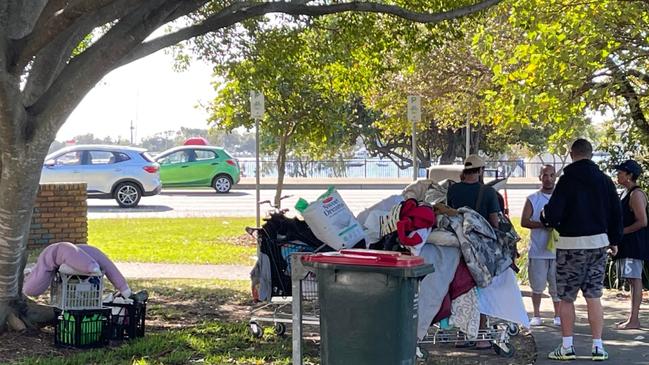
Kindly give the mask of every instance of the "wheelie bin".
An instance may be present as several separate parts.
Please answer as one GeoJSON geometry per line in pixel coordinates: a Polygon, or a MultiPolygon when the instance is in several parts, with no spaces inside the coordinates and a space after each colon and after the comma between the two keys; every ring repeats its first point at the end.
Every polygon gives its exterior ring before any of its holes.
{"type": "Polygon", "coordinates": [[[304,256],[304,265],[313,267],[317,277],[320,306],[321,365],[407,365],[416,363],[418,303],[419,282],[427,274],[433,272],[433,266],[424,262],[423,258],[404,255],[397,252],[349,249],[335,252],[304,256]]]}

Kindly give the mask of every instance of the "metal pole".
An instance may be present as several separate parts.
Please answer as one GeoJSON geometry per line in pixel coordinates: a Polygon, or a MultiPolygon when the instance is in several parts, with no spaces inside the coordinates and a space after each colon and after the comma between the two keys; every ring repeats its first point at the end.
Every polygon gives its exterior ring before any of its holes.
{"type": "Polygon", "coordinates": [[[470,153],[470,123],[468,119],[467,118],[466,125],[466,140],[465,149],[466,149],[465,153],[465,157],[468,157],[470,153]]]}
{"type": "Polygon", "coordinates": [[[255,118],[256,142],[256,227],[260,227],[260,208],[259,204],[260,200],[260,153],[259,130],[259,119],[255,118]]]}
{"type": "Polygon", "coordinates": [[[413,181],[416,181],[418,177],[418,168],[417,153],[416,140],[417,142],[416,135],[416,122],[413,121],[412,126],[412,153],[413,165],[413,181]]]}

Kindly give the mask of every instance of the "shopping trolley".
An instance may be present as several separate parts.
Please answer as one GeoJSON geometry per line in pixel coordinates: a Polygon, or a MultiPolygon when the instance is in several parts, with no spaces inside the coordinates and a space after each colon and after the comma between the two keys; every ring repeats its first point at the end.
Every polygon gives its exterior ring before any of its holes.
{"type": "MultiPolygon", "coordinates": [[[[270,274],[270,292],[259,305],[252,308],[249,323],[250,333],[255,337],[259,338],[263,336],[263,323],[271,324],[278,335],[285,335],[288,324],[292,323],[292,307],[294,290],[291,277],[292,267],[291,256],[300,253],[312,253],[326,250],[327,246],[306,230],[306,224],[284,216],[287,210],[278,208],[268,201],[264,201],[259,204],[269,204],[273,208],[268,214],[262,227],[258,228],[246,228],[247,232],[258,240],[258,265],[265,263],[263,256],[267,257],[270,274]],[[286,227],[290,225],[293,230],[291,235],[287,234],[286,227]],[[311,245],[295,239],[289,240],[289,236],[293,238],[302,238],[311,245]]],[[[318,326],[319,322],[317,285],[315,274],[311,272],[299,281],[299,290],[305,309],[302,324],[318,326]]]]}
{"type": "MultiPolygon", "coordinates": [[[[513,357],[516,350],[514,346],[510,341],[510,337],[520,334],[520,327],[516,324],[487,316],[487,323],[484,329],[479,330],[476,338],[469,339],[464,333],[456,329],[443,329],[437,324],[430,327],[423,339],[419,341],[418,345],[427,344],[459,344],[468,342],[487,341],[491,343],[496,354],[508,358],[513,357]]],[[[420,354],[427,354],[427,351],[421,351],[420,354]]]]}

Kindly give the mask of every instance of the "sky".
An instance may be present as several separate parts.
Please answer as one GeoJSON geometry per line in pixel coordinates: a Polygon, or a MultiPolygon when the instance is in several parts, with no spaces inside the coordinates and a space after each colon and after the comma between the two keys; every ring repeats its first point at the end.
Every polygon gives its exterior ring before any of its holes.
{"type": "Polygon", "coordinates": [[[173,57],[160,51],[147,57],[117,69],[105,76],[86,96],[70,116],[57,135],[57,140],[64,141],[78,135],[92,133],[97,137],[130,138],[130,123],[133,122],[135,129],[135,142],[145,137],[169,130],[178,130],[181,126],[193,128],[207,128],[207,112],[197,107],[199,103],[205,104],[216,95],[211,84],[211,67],[202,61],[194,61],[186,72],[173,71],[173,57]]]}

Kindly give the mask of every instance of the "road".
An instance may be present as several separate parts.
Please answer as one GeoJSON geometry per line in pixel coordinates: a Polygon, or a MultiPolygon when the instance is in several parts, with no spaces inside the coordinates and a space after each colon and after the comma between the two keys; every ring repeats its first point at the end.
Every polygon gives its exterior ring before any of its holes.
{"type": "MultiPolygon", "coordinates": [[[[130,209],[123,209],[118,207],[114,200],[102,200],[92,199],[88,200],[88,219],[109,218],[198,217],[255,217],[255,190],[234,190],[228,194],[220,195],[215,194],[213,190],[172,190],[153,197],[143,197],[138,208],[130,209]]],[[[393,194],[400,194],[401,189],[360,190],[358,189],[338,191],[353,212],[357,214],[364,209],[393,194]]],[[[511,215],[519,218],[525,197],[534,191],[530,189],[509,189],[507,192],[511,215]]],[[[292,208],[300,197],[310,201],[314,200],[324,191],[311,189],[309,190],[285,190],[284,194],[293,196],[283,201],[283,207],[292,208]]],[[[273,199],[275,190],[261,190],[261,200],[273,199]]],[[[262,216],[270,207],[265,204],[262,208],[262,216]]]]}

